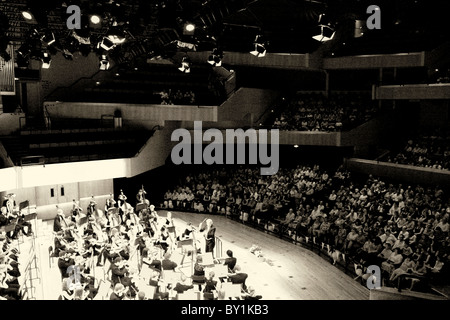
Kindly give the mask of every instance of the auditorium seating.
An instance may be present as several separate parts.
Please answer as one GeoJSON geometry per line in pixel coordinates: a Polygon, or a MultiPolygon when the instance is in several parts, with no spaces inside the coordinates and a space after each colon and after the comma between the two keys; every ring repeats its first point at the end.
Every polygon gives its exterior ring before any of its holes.
{"type": "MultiPolygon", "coordinates": [[[[427,281],[423,281],[415,288],[429,292],[435,286],[448,286],[448,267],[450,263],[449,248],[449,226],[450,204],[447,190],[436,187],[395,183],[371,176],[353,176],[342,168],[334,172],[321,170],[317,167],[300,166],[292,169],[281,169],[275,176],[260,176],[258,170],[229,167],[206,169],[182,176],[165,195],[160,207],[172,210],[198,211],[200,201],[205,213],[225,216],[281,238],[304,246],[323,256],[346,273],[355,274],[354,265],[360,265],[363,273],[369,264],[380,264],[384,259],[375,258],[384,248],[386,241],[382,241],[386,229],[390,229],[395,237],[392,244],[396,243],[405,226],[409,234],[402,255],[402,259],[407,256],[414,257],[415,261],[424,261],[427,265],[427,281]],[[445,265],[435,273],[431,271],[437,265],[436,258],[438,254],[445,265]],[[288,208],[293,208],[296,214],[294,219],[287,220],[288,208]],[[218,199],[216,201],[204,200],[205,192],[218,199]],[[190,202],[186,194],[195,193],[195,198],[190,202]],[[249,198],[254,198],[253,205],[248,202],[249,198]],[[354,235],[349,236],[353,228],[354,235]],[[375,251],[369,253],[369,247],[375,251]]],[[[383,274],[383,285],[397,287],[397,282],[388,282],[390,272],[383,274]]],[[[360,277],[362,285],[366,278],[361,277],[361,272],[360,277]]]]}
{"type": "Polygon", "coordinates": [[[412,135],[404,145],[397,152],[392,151],[381,159],[389,162],[394,163],[411,165],[421,167],[446,170],[450,170],[450,128],[432,128],[430,129],[422,129],[417,131],[416,134],[412,135]]]}
{"type": "MultiPolygon", "coordinates": [[[[90,128],[56,130],[44,130],[39,132],[22,131],[21,134],[2,137],[1,140],[8,154],[16,165],[21,165],[28,159],[35,157],[40,157],[44,159],[44,163],[54,163],[95,160],[133,157],[150,137],[154,132],[147,130],[104,129],[93,126],[90,128]]],[[[85,127],[89,125],[90,121],[85,121],[85,127]]]]}
{"type": "Polygon", "coordinates": [[[328,98],[320,93],[297,93],[282,100],[274,107],[273,114],[269,122],[272,127],[282,130],[307,131],[324,131],[328,132],[347,131],[373,118],[377,114],[377,109],[376,105],[367,94],[351,93],[332,93],[328,98]]]}

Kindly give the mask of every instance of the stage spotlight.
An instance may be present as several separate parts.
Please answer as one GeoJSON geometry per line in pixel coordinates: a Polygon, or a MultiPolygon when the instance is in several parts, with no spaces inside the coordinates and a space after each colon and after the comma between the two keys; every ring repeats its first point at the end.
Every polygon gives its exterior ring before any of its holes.
{"type": "Polygon", "coordinates": [[[267,51],[266,50],[265,46],[262,44],[255,44],[255,50],[251,51],[250,53],[255,56],[258,57],[263,57],[265,56],[267,51]]]}
{"type": "Polygon", "coordinates": [[[55,36],[53,32],[49,30],[46,30],[42,36],[41,35],[41,40],[45,45],[50,46],[56,42],[55,36]]]}
{"type": "Polygon", "coordinates": [[[188,57],[183,57],[181,64],[181,67],[177,69],[184,73],[190,73],[191,65],[191,64],[188,57]]]}
{"type": "Polygon", "coordinates": [[[366,26],[366,21],[364,20],[355,20],[355,25],[354,38],[358,38],[363,36],[365,31],[366,31],[367,27],[366,26]]]}
{"type": "Polygon", "coordinates": [[[312,38],[316,40],[321,42],[325,42],[333,39],[335,34],[335,33],[334,29],[329,26],[324,25],[320,25],[320,34],[313,36],[312,38]]]}
{"type": "Polygon", "coordinates": [[[115,45],[109,38],[105,37],[103,37],[102,41],[98,43],[97,48],[101,48],[107,51],[108,51],[114,48],[115,46],[115,45]]]}
{"type": "Polygon", "coordinates": [[[257,35],[255,38],[254,42],[255,48],[254,50],[250,52],[253,55],[257,57],[264,57],[266,54],[266,43],[263,39],[262,35],[257,35]]]}
{"type": "Polygon", "coordinates": [[[99,68],[100,70],[104,71],[108,70],[110,66],[109,59],[107,55],[101,55],[100,59],[99,68]]]}
{"type": "Polygon", "coordinates": [[[91,15],[89,20],[90,20],[91,23],[95,25],[100,24],[101,20],[101,17],[97,15],[91,15]]]}
{"type": "Polygon", "coordinates": [[[51,64],[51,55],[47,52],[43,52],[42,55],[41,59],[42,63],[42,69],[49,69],[51,64]]]}
{"type": "Polygon", "coordinates": [[[222,59],[223,55],[217,48],[212,51],[211,55],[209,55],[207,62],[211,65],[217,67],[221,66],[222,64],[222,59]]]}
{"type": "Polygon", "coordinates": [[[22,11],[22,15],[24,19],[28,21],[32,21],[34,18],[33,14],[29,11],[22,11]]]}
{"type": "Polygon", "coordinates": [[[183,33],[185,35],[194,35],[196,26],[194,24],[190,23],[186,23],[184,24],[183,33]]]}

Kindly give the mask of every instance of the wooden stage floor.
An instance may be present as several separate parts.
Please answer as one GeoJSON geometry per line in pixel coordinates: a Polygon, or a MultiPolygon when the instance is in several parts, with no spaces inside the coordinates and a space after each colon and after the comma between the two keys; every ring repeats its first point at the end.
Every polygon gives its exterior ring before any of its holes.
{"type": "MultiPolygon", "coordinates": [[[[176,228],[184,231],[184,225],[190,222],[196,227],[204,219],[208,217],[212,219],[216,228],[216,236],[222,241],[222,255],[225,256],[226,250],[231,249],[237,259],[237,264],[241,266],[241,271],[249,274],[246,284],[255,287],[257,294],[261,294],[264,300],[369,300],[369,290],[356,281],[349,275],[347,275],[322,257],[300,246],[232,220],[223,216],[172,211],[172,215],[176,228]],[[259,258],[250,252],[251,245],[257,245],[262,248],[263,258],[259,258]]],[[[166,217],[166,211],[162,210],[158,211],[160,217],[166,217]]]]}

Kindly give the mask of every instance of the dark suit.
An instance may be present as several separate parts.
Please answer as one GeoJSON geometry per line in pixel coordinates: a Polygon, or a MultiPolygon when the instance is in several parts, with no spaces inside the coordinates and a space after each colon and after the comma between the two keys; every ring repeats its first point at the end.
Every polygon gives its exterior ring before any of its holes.
{"type": "Polygon", "coordinates": [[[242,287],[245,291],[247,287],[246,288],[245,282],[248,277],[248,274],[244,273],[237,273],[229,276],[230,281],[234,284],[242,284],[242,287]]]}
{"type": "Polygon", "coordinates": [[[59,258],[58,262],[58,266],[60,270],[62,278],[68,278],[69,276],[68,269],[70,266],[75,264],[75,261],[72,259],[64,260],[66,259],[59,258]]]}
{"type": "Polygon", "coordinates": [[[163,270],[175,270],[176,266],[177,268],[177,263],[174,262],[168,259],[163,259],[161,263],[161,265],[163,270]]]}
{"type": "Polygon", "coordinates": [[[115,264],[111,264],[111,279],[114,285],[120,282],[121,283],[123,284],[123,281],[125,277],[125,274],[128,272],[126,268],[124,267],[120,268],[115,264]]]}
{"type": "Polygon", "coordinates": [[[174,288],[174,290],[178,293],[183,293],[188,290],[193,288],[193,285],[188,285],[182,284],[178,282],[174,288]]]}
{"type": "Polygon", "coordinates": [[[234,268],[236,264],[237,260],[235,257],[229,257],[225,259],[224,264],[228,266],[228,269],[230,272],[233,271],[234,268]]]}

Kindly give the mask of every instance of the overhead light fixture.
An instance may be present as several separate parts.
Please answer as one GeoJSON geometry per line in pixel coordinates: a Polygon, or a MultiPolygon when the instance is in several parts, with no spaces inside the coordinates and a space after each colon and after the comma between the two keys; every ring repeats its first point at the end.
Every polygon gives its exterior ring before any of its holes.
{"type": "Polygon", "coordinates": [[[194,35],[196,27],[195,24],[189,22],[184,24],[183,33],[183,35],[194,35]]]}
{"type": "Polygon", "coordinates": [[[320,34],[313,36],[312,38],[318,41],[323,42],[329,41],[333,39],[335,35],[335,33],[334,29],[329,26],[325,25],[320,25],[320,34]]]}
{"type": "Polygon", "coordinates": [[[92,25],[96,25],[100,24],[101,20],[101,17],[98,15],[94,15],[96,14],[92,15],[91,15],[89,19],[90,23],[94,24],[92,25]]]}
{"type": "Polygon", "coordinates": [[[99,70],[105,71],[109,69],[110,68],[110,64],[109,59],[107,55],[101,55],[100,59],[99,70]]]}
{"type": "Polygon", "coordinates": [[[103,37],[101,42],[98,43],[97,48],[101,48],[107,51],[112,50],[115,46],[115,44],[107,37],[103,37]]]}
{"type": "Polygon", "coordinates": [[[266,43],[263,39],[262,35],[257,35],[254,41],[254,43],[255,49],[249,53],[257,57],[263,57],[265,56],[267,51],[266,48],[266,43]]]}
{"type": "Polygon", "coordinates": [[[41,35],[41,40],[45,45],[50,46],[56,42],[56,40],[55,36],[53,32],[49,30],[46,30],[42,36],[41,35]]]}
{"type": "Polygon", "coordinates": [[[184,56],[181,63],[181,67],[180,67],[177,69],[184,73],[190,73],[191,65],[191,64],[188,57],[184,56]]]}
{"type": "Polygon", "coordinates": [[[359,38],[363,36],[367,28],[366,25],[366,21],[364,20],[355,20],[355,27],[354,34],[354,38],[359,38]]]}
{"type": "Polygon", "coordinates": [[[22,16],[23,16],[25,20],[32,20],[34,17],[31,12],[27,11],[22,11],[22,16]]]}
{"type": "Polygon", "coordinates": [[[223,55],[222,52],[215,48],[209,56],[207,62],[211,65],[217,67],[221,66],[222,64],[222,59],[223,55]]]}
{"type": "Polygon", "coordinates": [[[49,69],[51,64],[51,55],[47,52],[43,52],[41,59],[42,63],[42,69],[49,69]]]}

